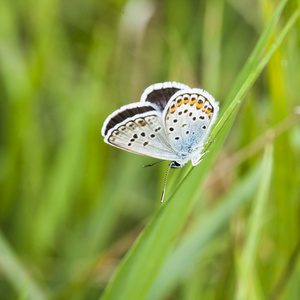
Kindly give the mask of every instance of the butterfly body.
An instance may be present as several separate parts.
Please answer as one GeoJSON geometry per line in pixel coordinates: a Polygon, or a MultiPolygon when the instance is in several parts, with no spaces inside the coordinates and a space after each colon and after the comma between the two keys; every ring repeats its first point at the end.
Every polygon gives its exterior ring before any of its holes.
{"type": "Polygon", "coordinates": [[[183,84],[175,82],[167,82],[152,85],[144,91],[139,102],[126,105],[111,114],[105,121],[101,130],[105,142],[111,145],[136,154],[144,155],[160,159],[172,161],[171,168],[177,168],[182,166],[191,160],[193,165],[198,164],[204,154],[201,154],[212,125],[216,121],[217,113],[219,108],[218,104],[209,93],[201,89],[193,89],[183,84]]]}

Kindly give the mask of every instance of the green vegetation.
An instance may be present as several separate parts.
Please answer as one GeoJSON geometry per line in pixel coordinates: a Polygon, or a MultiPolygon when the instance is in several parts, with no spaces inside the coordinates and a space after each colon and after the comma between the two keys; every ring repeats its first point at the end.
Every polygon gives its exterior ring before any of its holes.
{"type": "Polygon", "coordinates": [[[0,147],[0,299],[44,300],[87,299],[176,300],[237,299],[300,299],[300,238],[299,231],[300,187],[300,128],[298,118],[300,111],[299,89],[300,85],[300,10],[298,1],[239,1],[235,0],[187,1],[117,0],[89,1],[4,0],[0,2],[0,147]],[[104,119],[113,111],[123,105],[137,101],[145,88],[154,83],[171,80],[182,82],[190,86],[207,89],[220,103],[220,113],[210,139],[216,142],[208,144],[203,162],[194,168],[189,164],[182,169],[170,171],[164,203],[159,202],[168,162],[144,170],[142,166],[156,161],[150,158],[131,154],[104,144],[100,131],[104,119]]]}

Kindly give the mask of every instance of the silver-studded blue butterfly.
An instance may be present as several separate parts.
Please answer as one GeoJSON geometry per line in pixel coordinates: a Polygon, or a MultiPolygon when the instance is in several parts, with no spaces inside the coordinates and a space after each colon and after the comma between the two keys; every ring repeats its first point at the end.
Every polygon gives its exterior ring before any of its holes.
{"type": "Polygon", "coordinates": [[[108,116],[103,125],[101,132],[106,143],[133,153],[171,161],[170,168],[180,168],[190,160],[193,166],[197,165],[202,159],[202,157],[205,153],[200,154],[203,149],[211,128],[216,119],[219,108],[218,102],[205,90],[194,88],[193,89],[186,85],[175,82],[164,82],[155,84],[148,87],[141,96],[140,102],[125,105],[108,116]]]}

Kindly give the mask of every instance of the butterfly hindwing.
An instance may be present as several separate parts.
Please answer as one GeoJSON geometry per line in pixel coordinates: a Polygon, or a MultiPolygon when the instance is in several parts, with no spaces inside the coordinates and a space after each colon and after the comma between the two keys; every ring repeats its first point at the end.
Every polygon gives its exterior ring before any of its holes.
{"type": "Polygon", "coordinates": [[[192,152],[199,148],[201,152],[203,144],[209,133],[209,131],[217,116],[218,106],[212,96],[204,90],[198,89],[186,89],[180,91],[173,95],[164,111],[164,117],[165,127],[170,143],[176,151],[180,153],[187,152],[192,152]]]}

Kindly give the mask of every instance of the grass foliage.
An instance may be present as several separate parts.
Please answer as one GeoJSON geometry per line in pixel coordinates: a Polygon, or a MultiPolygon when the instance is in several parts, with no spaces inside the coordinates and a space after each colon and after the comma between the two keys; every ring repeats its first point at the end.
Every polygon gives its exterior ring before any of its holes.
{"type": "Polygon", "coordinates": [[[0,140],[0,225],[0,299],[50,300],[81,299],[185,300],[202,299],[298,299],[300,294],[300,238],[299,234],[300,190],[300,129],[298,119],[300,112],[299,90],[300,82],[300,9],[297,0],[270,1],[231,0],[191,1],[117,0],[89,1],[4,0],[0,2],[0,140]],[[207,145],[208,153],[201,164],[194,168],[190,164],[179,170],[170,170],[165,201],[161,206],[160,199],[167,162],[144,170],[141,165],[152,163],[153,159],[128,153],[104,144],[100,131],[103,122],[109,113],[125,104],[138,101],[143,90],[152,83],[173,80],[208,90],[220,103],[220,115],[209,139],[216,141],[207,145]]]}

